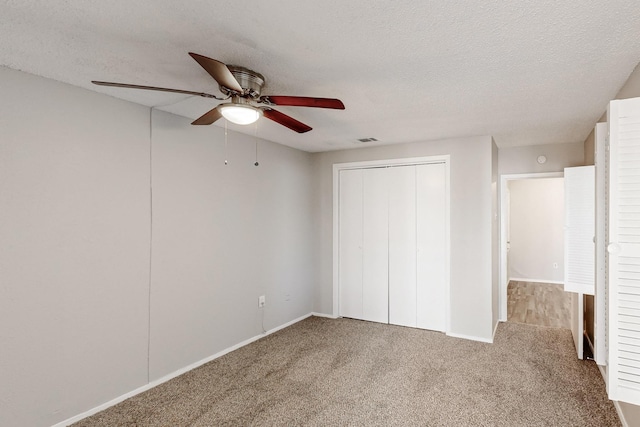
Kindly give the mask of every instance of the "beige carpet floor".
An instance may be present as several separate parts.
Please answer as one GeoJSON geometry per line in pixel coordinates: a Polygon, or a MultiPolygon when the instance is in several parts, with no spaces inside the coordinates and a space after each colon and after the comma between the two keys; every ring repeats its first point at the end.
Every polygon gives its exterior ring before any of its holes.
{"type": "Polygon", "coordinates": [[[614,407],[607,399],[602,378],[594,362],[576,359],[570,330],[511,323],[500,324],[493,345],[449,337],[439,333],[347,319],[334,320],[312,317],[226,355],[142,394],[136,396],[76,424],[82,426],[403,426],[620,426],[614,407]]]}

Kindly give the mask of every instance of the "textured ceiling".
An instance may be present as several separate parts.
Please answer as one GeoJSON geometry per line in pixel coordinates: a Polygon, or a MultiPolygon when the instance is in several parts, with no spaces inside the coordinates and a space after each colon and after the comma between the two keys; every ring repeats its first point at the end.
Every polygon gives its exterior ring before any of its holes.
{"type": "Polygon", "coordinates": [[[301,136],[266,119],[259,120],[258,125],[234,129],[307,151],[321,151],[362,146],[355,143],[358,138],[376,137],[379,145],[476,135],[493,135],[499,147],[583,141],[640,59],[640,5],[637,0],[455,1],[373,1],[369,0],[189,1],[72,0],[60,1],[6,0],[0,3],[0,64],[195,119],[219,101],[183,95],[93,86],[92,79],[219,93],[216,83],[187,53],[191,51],[263,73],[267,82],[262,94],[332,97],[340,98],[346,106],[345,111],[292,107],[277,108],[315,128],[301,136]]]}

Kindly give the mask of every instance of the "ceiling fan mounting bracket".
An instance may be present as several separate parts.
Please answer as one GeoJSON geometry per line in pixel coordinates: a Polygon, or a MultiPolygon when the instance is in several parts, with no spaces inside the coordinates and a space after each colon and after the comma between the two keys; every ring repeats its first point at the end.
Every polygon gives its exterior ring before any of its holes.
{"type": "Polygon", "coordinates": [[[265,78],[259,73],[244,67],[232,65],[227,65],[229,70],[235,78],[240,86],[243,90],[243,92],[239,93],[222,85],[219,86],[221,92],[226,95],[235,96],[239,96],[245,98],[250,98],[255,100],[259,98],[263,87],[265,83],[265,78]]]}

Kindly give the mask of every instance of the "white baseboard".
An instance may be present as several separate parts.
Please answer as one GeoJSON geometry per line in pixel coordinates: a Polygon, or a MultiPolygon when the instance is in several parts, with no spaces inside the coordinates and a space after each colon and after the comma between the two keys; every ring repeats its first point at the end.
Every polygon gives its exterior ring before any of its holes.
{"type": "Polygon", "coordinates": [[[493,338],[490,339],[486,338],[479,337],[460,334],[449,332],[447,332],[446,335],[451,337],[464,339],[481,342],[493,344],[493,338]]]}
{"type": "Polygon", "coordinates": [[[257,335],[203,359],[171,373],[111,400],[82,413],[67,419],[52,426],[53,427],[65,427],[104,410],[136,395],[149,390],[159,385],[224,355],[256,341],[266,336],[299,322],[313,315],[324,317],[330,317],[322,314],[309,313],[270,330],[263,334],[257,335]]]}
{"type": "Polygon", "coordinates": [[[607,380],[605,371],[605,367],[597,364],[596,366],[597,366],[601,374],[606,386],[607,380]]]}
{"type": "MultiPolygon", "coordinates": [[[[629,427],[629,425],[625,418],[624,414],[620,405],[618,401],[612,400],[613,403],[619,418],[623,427],[629,427]]],[[[605,367],[601,365],[596,365],[598,368],[602,376],[605,383],[606,388],[608,389],[607,383],[607,379],[605,369],[605,367]]]]}
{"type": "Polygon", "coordinates": [[[553,284],[564,285],[564,281],[557,281],[540,279],[522,278],[509,278],[509,281],[518,281],[525,282],[540,283],[553,284]]]}
{"type": "Polygon", "coordinates": [[[336,319],[340,317],[329,314],[314,312],[312,312],[311,315],[313,316],[327,318],[332,319],[336,319]]]}
{"type": "Polygon", "coordinates": [[[495,337],[500,320],[498,320],[495,325],[494,328],[491,341],[493,344],[493,342],[495,339],[495,337]]]}
{"type": "Polygon", "coordinates": [[[629,425],[625,418],[622,410],[620,406],[618,401],[612,401],[616,410],[620,420],[623,427],[629,427],[629,425]]]}

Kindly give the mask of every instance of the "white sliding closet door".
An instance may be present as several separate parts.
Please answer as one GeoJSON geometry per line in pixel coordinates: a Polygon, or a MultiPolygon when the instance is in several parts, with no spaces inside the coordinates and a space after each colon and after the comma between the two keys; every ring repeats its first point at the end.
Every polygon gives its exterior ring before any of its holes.
{"type": "Polygon", "coordinates": [[[609,175],[608,245],[607,270],[609,330],[608,339],[609,348],[608,389],[610,399],[628,402],[636,405],[640,404],[640,98],[611,101],[609,111],[610,140],[609,161],[609,175]]]}
{"type": "Polygon", "coordinates": [[[388,239],[388,207],[389,187],[386,175],[386,168],[363,169],[363,172],[363,270],[363,312],[362,319],[377,322],[388,323],[388,254],[389,250],[388,239]]]}
{"type": "Polygon", "coordinates": [[[446,174],[445,163],[436,164],[418,165],[416,169],[417,255],[417,328],[441,331],[446,331],[446,301],[447,265],[446,220],[446,174]]]}
{"type": "Polygon", "coordinates": [[[442,163],[343,169],[339,171],[337,207],[339,304],[339,316],[446,332],[447,324],[449,247],[448,242],[448,203],[447,164],[442,163]]]}
{"type": "Polygon", "coordinates": [[[363,257],[362,253],[363,235],[363,171],[360,169],[340,171],[339,182],[339,229],[340,240],[339,244],[340,258],[339,269],[340,291],[340,304],[339,311],[341,316],[361,319],[363,314],[363,297],[362,293],[363,275],[363,257]]]}
{"type": "Polygon", "coordinates": [[[387,174],[389,185],[389,255],[388,259],[389,267],[389,323],[404,326],[417,327],[416,250],[416,166],[389,167],[387,174]]]}

